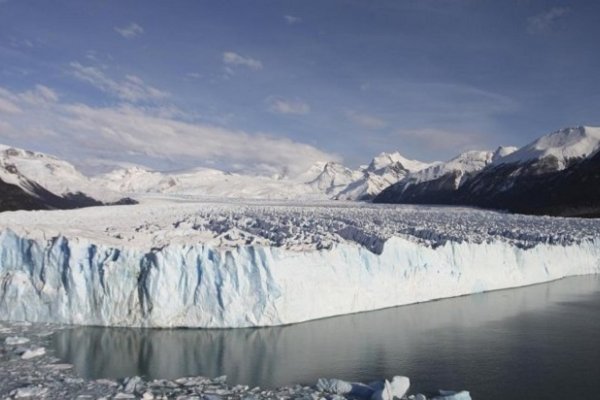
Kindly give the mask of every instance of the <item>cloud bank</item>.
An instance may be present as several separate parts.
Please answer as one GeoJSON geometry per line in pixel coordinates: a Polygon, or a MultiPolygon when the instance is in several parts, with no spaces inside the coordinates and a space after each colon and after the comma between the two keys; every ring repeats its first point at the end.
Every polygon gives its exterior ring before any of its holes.
{"type": "MultiPolygon", "coordinates": [[[[124,161],[141,160],[144,166],[169,165],[181,168],[200,166],[235,167],[256,173],[301,172],[318,160],[340,160],[336,155],[326,153],[310,145],[264,133],[252,133],[199,122],[190,122],[177,118],[183,112],[172,107],[142,106],[132,102],[106,107],[97,107],[79,103],[63,102],[53,90],[45,86],[39,85],[29,91],[15,92],[0,87],[0,113],[3,123],[0,127],[0,141],[15,145],[22,143],[36,143],[37,151],[51,151],[57,148],[73,162],[84,167],[101,159],[116,165],[124,161]]],[[[129,96],[135,101],[138,96],[129,96]]],[[[103,91],[105,86],[97,86],[103,91]]],[[[117,96],[122,92],[114,91],[117,96]]]]}

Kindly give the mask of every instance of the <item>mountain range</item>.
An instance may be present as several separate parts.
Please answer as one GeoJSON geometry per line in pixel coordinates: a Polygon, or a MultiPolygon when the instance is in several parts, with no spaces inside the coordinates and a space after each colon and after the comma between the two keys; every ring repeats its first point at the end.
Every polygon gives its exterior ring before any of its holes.
{"type": "Polygon", "coordinates": [[[600,216],[600,128],[581,127],[563,129],[544,136],[521,148],[501,147],[493,151],[467,151],[445,162],[426,163],[405,158],[399,152],[381,153],[368,164],[354,170],[336,162],[318,162],[302,173],[294,176],[268,176],[203,168],[172,172],[160,172],[138,167],[118,169],[106,174],[89,177],[80,172],[68,162],[46,154],[0,145],[0,211],[23,209],[56,209],[115,204],[128,204],[153,196],[175,196],[193,198],[229,198],[370,201],[378,203],[438,204],[473,206],[500,209],[521,213],[575,216],[600,216]]]}
{"type": "MultiPolygon", "coordinates": [[[[520,213],[571,216],[600,216],[600,128],[579,126],[574,128],[565,128],[544,136],[519,149],[500,149],[488,158],[480,154],[480,159],[486,159],[482,168],[468,170],[460,167],[450,168],[443,173],[436,175],[431,175],[430,179],[405,179],[390,186],[381,192],[373,201],[379,203],[396,203],[464,205],[507,210],[520,213]]],[[[424,175],[425,170],[416,175],[424,175]]]]}

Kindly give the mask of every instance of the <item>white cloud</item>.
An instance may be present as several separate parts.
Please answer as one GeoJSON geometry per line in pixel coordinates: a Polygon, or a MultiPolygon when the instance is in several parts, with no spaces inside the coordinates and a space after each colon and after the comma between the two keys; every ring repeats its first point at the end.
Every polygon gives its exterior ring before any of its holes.
{"type": "Polygon", "coordinates": [[[0,112],[8,114],[20,114],[24,112],[23,110],[33,106],[42,107],[46,107],[59,100],[59,97],[55,92],[49,88],[43,85],[37,85],[32,89],[21,93],[15,94],[6,89],[0,88],[0,112]]]}
{"type": "Polygon", "coordinates": [[[243,66],[253,70],[260,70],[264,67],[260,60],[249,57],[243,56],[234,52],[229,51],[223,53],[223,61],[225,65],[232,66],[243,66]]]}
{"type": "Polygon", "coordinates": [[[350,121],[359,126],[366,129],[375,130],[384,128],[388,126],[386,121],[378,117],[364,113],[360,113],[352,111],[346,112],[346,116],[350,121]]]}
{"type": "Polygon", "coordinates": [[[160,100],[169,97],[169,93],[160,90],[144,83],[142,79],[134,75],[127,75],[125,79],[120,82],[108,77],[100,68],[85,66],[77,62],[70,63],[71,70],[70,71],[73,76],[82,81],[89,83],[102,91],[122,100],[133,102],[146,102],[160,100]]]}
{"type": "Polygon", "coordinates": [[[139,36],[144,33],[144,29],[141,26],[134,22],[133,22],[123,27],[115,27],[114,30],[123,37],[127,39],[131,39],[136,37],[139,36]]]}
{"type": "Polygon", "coordinates": [[[280,97],[272,96],[266,99],[266,101],[270,112],[281,114],[289,114],[304,115],[310,113],[310,106],[306,103],[298,99],[285,99],[280,97]]]}
{"type": "Polygon", "coordinates": [[[0,113],[13,114],[23,113],[22,112],[22,110],[15,104],[9,100],[0,97],[0,113]]]}
{"type": "Polygon", "coordinates": [[[528,32],[531,34],[541,34],[546,33],[551,31],[558,21],[568,15],[570,10],[565,7],[555,7],[547,11],[541,13],[532,17],[528,18],[528,32]]]}
{"type": "Polygon", "coordinates": [[[23,101],[28,103],[37,105],[46,106],[59,100],[59,98],[55,91],[46,86],[42,85],[36,85],[34,89],[24,92],[19,96],[23,101]]]}
{"type": "Polygon", "coordinates": [[[71,161],[82,163],[88,158],[135,162],[154,167],[168,164],[174,167],[206,166],[211,165],[226,167],[236,166],[256,171],[282,171],[299,172],[320,160],[340,160],[337,156],[322,151],[310,145],[260,132],[254,133],[226,128],[206,123],[187,122],[181,119],[177,110],[147,107],[131,104],[126,104],[110,107],[94,107],[83,104],[58,101],[49,103],[44,106],[26,103],[26,93],[14,93],[0,88],[0,99],[10,101],[24,110],[21,114],[9,114],[4,118],[7,128],[0,131],[0,141],[35,143],[35,150],[48,151],[47,147],[53,146],[71,157],[71,161]]]}
{"type": "Polygon", "coordinates": [[[290,15],[284,15],[284,19],[286,23],[290,25],[297,24],[302,22],[302,19],[298,17],[290,15]]]}

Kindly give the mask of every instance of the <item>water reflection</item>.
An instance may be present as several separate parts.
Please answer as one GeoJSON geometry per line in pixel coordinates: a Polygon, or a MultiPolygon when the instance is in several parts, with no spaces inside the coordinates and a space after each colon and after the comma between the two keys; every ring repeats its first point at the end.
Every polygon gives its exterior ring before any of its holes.
{"type": "MultiPolygon", "coordinates": [[[[582,374],[575,382],[600,389],[600,383],[587,382],[584,376],[600,376],[600,351],[595,340],[600,324],[600,280],[595,277],[578,277],[530,287],[470,296],[273,328],[226,330],[166,330],[86,327],[67,329],[56,334],[55,343],[59,357],[74,364],[79,373],[89,378],[141,375],[151,378],[170,378],[194,375],[216,376],[226,374],[230,382],[264,386],[276,386],[300,382],[312,384],[321,376],[367,381],[399,373],[411,376],[417,390],[441,387],[467,388],[475,393],[492,399],[498,388],[509,390],[525,377],[535,382],[539,390],[549,390],[554,384],[548,378],[564,383],[565,375],[582,374]]],[[[540,394],[519,389],[518,396],[540,394]]]]}

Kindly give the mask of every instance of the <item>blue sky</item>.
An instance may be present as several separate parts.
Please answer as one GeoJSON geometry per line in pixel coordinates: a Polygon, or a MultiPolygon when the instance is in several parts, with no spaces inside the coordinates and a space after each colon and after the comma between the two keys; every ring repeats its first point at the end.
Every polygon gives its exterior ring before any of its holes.
{"type": "Polygon", "coordinates": [[[399,151],[407,157],[425,160],[448,159],[463,150],[493,148],[499,145],[523,145],[540,135],[570,125],[600,125],[600,54],[598,50],[600,1],[475,0],[363,1],[96,1],[62,0],[52,1],[0,0],[0,142],[57,154],[91,170],[102,169],[108,165],[134,163],[165,170],[209,165],[227,169],[254,168],[268,172],[284,168],[299,170],[319,159],[335,159],[355,167],[382,151],[399,151]]]}

